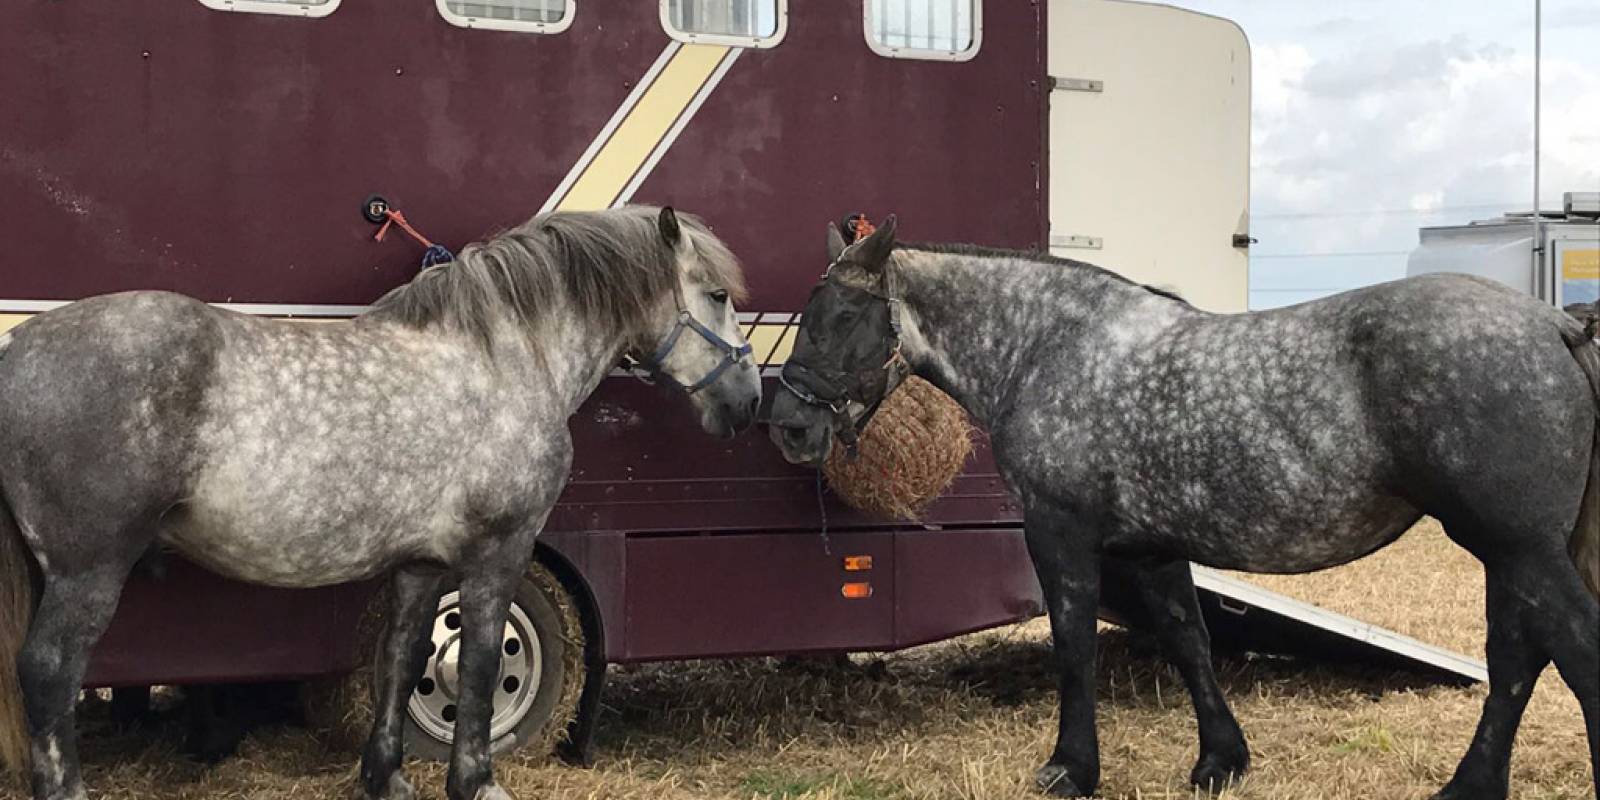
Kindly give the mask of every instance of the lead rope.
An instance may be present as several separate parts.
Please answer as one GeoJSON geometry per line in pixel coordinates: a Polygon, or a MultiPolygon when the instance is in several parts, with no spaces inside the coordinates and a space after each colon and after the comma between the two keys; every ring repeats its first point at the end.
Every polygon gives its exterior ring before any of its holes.
{"type": "Polygon", "coordinates": [[[435,265],[454,261],[454,256],[448,248],[430,241],[409,224],[401,211],[384,209],[385,220],[374,236],[375,241],[382,242],[391,225],[396,225],[426,248],[421,263],[421,269],[426,269],[435,265]]]}
{"type": "Polygon", "coordinates": [[[816,471],[816,492],[819,508],[819,514],[821,522],[821,535],[825,556],[831,557],[831,548],[828,533],[828,524],[824,498],[823,481],[823,470],[819,467],[816,471]]]}

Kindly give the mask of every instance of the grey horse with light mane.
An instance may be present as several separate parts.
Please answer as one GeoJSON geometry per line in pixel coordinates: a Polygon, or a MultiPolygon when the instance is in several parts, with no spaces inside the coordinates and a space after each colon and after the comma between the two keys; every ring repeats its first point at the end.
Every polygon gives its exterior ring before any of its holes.
{"type": "Polygon", "coordinates": [[[1061,796],[1091,795],[1100,780],[1094,709],[1097,600],[1102,580],[1127,581],[1138,591],[1166,653],[1190,689],[1199,724],[1199,759],[1190,777],[1199,787],[1219,787],[1247,769],[1246,742],[1216,683],[1188,561],[1253,572],[1306,572],[1351,561],[1393,542],[1425,513],[1440,519],[1450,538],[1484,562],[1487,580],[1489,694],[1474,740],[1439,799],[1505,798],[1515,731],[1536,680],[1552,660],[1582,707],[1593,770],[1600,771],[1600,352],[1589,325],[1492,282],[1448,274],[1397,281],[1275,311],[1218,316],[1090,265],[1033,254],[957,245],[896,245],[893,218],[873,235],[849,246],[829,227],[831,267],[809,302],[771,414],[771,436],[791,462],[818,464],[839,433],[850,434],[909,370],[945,389],[989,429],[998,466],[1024,506],[1026,541],[1043,589],[1061,671],[1059,733],[1053,754],[1036,775],[1042,789],[1061,796]]]}
{"type": "Polygon", "coordinates": [[[428,627],[446,574],[460,580],[462,617],[461,689],[447,788],[450,800],[494,800],[508,796],[493,780],[489,742],[492,688],[498,670],[500,634],[517,578],[529,564],[536,537],[565,484],[573,452],[566,421],[627,352],[689,392],[707,432],[728,436],[752,424],[761,383],[734,314],[744,283],[736,259],[699,220],[664,209],[633,207],[610,211],[549,214],[465,249],[458,261],[428,269],[353,321],[298,325],[239,315],[172,293],[134,292],[87,299],[35,317],[0,338],[0,558],[12,573],[0,578],[27,585],[30,568],[42,589],[16,663],[31,745],[33,795],[39,800],[83,799],[72,712],[91,647],[108,623],[131,566],[157,542],[235,579],[289,587],[318,586],[391,573],[392,608],[377,667],[377,718],[362,757],[361,781],[368,797],[401,800],[414,794],[401,773],[403,704],[425,666],[428,627]]]}

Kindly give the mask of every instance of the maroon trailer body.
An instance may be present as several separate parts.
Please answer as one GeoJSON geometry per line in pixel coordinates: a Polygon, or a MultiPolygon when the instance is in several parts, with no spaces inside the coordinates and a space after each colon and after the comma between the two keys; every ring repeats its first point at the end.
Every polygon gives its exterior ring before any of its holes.
{"type": "MultiPolygon", "coordinates": [[[[898,211],[908,233],[1033,249],[1046,244],[1044,4],[919,1],[919,5],[965,9],[931,58],[885,57],[864,38],[862,3],[700,0],[508,0],[497,5],[535,8],[528,24],[493,22],[494,8],[449,2],[129,0],[112,4],[14,3],[0,11],[0,217],[12,233],[0,277],[0,324],[78,297],[129,289],[167,289],[275,316],[346,316],[416,273],[420,249],[407,240],[376,242],[362,203],[377,193],[435,240],[455,247],[548,208],[651,202],[699,212],[744,260],[752,296],[743,311],[759,355],[776,364],[788,350],[782,324],[801,308],[822,264],[822,225],[851,211],[898,211]],[[714,35],[734,29],[714,9],[745,7],[744,37],[714,35]],[[698,35],[679,7],[702,13],[698,35]]],[[[898,648],[1025,618],[1041,612],[1013,505],[983,449],[922,526],[891,525],[860,516],[819,491],[814,473],[788,466],[760,434],[719,442],[684,423],[680,397],[616,376],[571,420],[577,454],[570,485],[542,537],[540,554],[582,608],[592,664],[692,657],[898,648]],[[845,571],[844,556],[871,555],[870,571],[845,571]]],[[[370,658],[353,635],[373,585],[290,591],[237,584],[176,560],[158,577],[137,573],[93,659],[87,683],[102,686],[305,678],[352,670],[370,658]]]]}
{"type": "MultiPolygon", "coordinates": [[[[261,315],[311,318],[346,317],[416,273],[421,248],[406,239],[374,242],[370,199],[376,194],[439,242],[455,247],[548,209],[604,207],[628,201],[668,204],[703,215],[743,259],[753,295],[740,314],[770,379],[789,350],[789,327],[823,265],[823,224],[852,212],[898,212],[905,235],[1019,248],[1094,249],[1091,260],[1186,292],[1207,308],[1242,310],[1248,235],[1248,44],[1232,23],[1139,3],[1053,0],[1054,21],[1040,0],[706,0],[140,0],[84,5],[27,0],[0,7],[0,215],[9,234],[0,272],[0,331],[68,300],[126,289],[170,289],[261,315]],[[1051,235],[1051,197],[1064,232],[1051,235]]],[[[577,453],[570,484],[542,536],[529,584],[543,595],[519,594],[506,628],[528,668],[582,656],[583,710],[594,710],[606,663],[741,655],[895,649],[1032,617],[1042,611],[1014,505],[981,442],[965,472],[918,526],[865,519],[821,491],[814,473],[788,466],[760,434],[717,442],[684,421],[683,399],[620,375],[607,380],[571,422],[577,453]],[[574,614],[539,613],[537,596],[559,598],[574,614]]],[[[365,619],[376,583],[293,591],[238,584],[176,559],[130,580],[110,628],[94,651],[87,684],[110,687],[320,678],[347,674],[371,661],[365,619]]],[[[1202,569],[1196,572],[1208,625],[1221,643],[1272,651],[1391,659],[1476,678],[1482,666],[1202,569]]],[[[447,690],[451,596],[435,625],[436,661],[409,706],[423,747],[450,738],[447,690]]],[[[496,726],[567,722],[535,699],[554,689],[532,681],[496,699],[496,726]]],[[[1137,606],[1108,583],[1102,602],[1116,618],[1137,618],[1137,606]]],[[[592,713],[577,714],[580,751],[592,713]]]]}

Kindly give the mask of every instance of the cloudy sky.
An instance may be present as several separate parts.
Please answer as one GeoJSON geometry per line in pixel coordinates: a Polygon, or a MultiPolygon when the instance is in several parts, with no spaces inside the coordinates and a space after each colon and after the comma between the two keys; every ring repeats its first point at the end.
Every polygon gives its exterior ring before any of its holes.
{"type": "MultiPolygon", "coordinates": [[[[1252,307],[1272,307],[1402,275],[1419,226],[1463,223],[1532,205],[1533,0],[1173,0],[1173,4],[1234,19],[1249,35],[1253,51],[1252,232],[1260,241],[1252,250],[1252,307]]],[[[1562,191],[1600,191],[1600,0],[1543,0],[1542,206],[1558,209],[1562,191]]]]}

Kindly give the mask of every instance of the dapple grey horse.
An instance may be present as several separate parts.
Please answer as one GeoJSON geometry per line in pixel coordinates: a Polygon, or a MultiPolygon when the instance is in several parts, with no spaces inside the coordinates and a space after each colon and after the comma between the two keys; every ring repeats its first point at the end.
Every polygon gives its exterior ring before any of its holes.
{"type": "Polygon", "coordinates": [[[627,352],[637,353],[656,372],[688,390],[708,432],[729,436],[752,423],[760,396],[759,380],[732,307],[744,288],[735,258],[697,218],[635,206],[611,211],[549,214],[465,249],[458,261],[430,268],[351,322],[295,324],[240,315],[168,292],[135,292],[90,298],[35,317],[0,338],[0,536],[14,571],[31,562],[43,589],[16,663],[31,742],[33,794],[40,800],[84,798],[72,720],[89,650],[109,621],[130,568],[156,542],[235,579],[289,587],[318,586],[392,573],[392,611],[377,667],[377,719],[362,758],[361,780],[369,797],[397,800],[414,795],[400,771],[404,703],[423,670],[442,576],[460,580],[462,616],[461,691],[447,789],[450,800],[493,800],[508,796],[493,780],[489,748],[491,700],[504,621],[516,581],[530,562],[536,537],[565,484],[573,451],[566,421],[627,352]]]}
{"type": "Polygon", "coordinates": [[[1094,709],[1097,598],[1102,576],[1134,583],[1166,652],[1188,684],[1199,721],[1200,755],[1190,779],[1202,788],[1221,785],[1248,767],[1246,742],[1216,683],[1187,561],[1254,572],[1306,572],[1348,562],[1393,542],[1425,513],[1486,566],[1490,691],[1475,739],[1440,798],[1504,798],[1514,734],[1534,683],[1552,659],[1582,706],[1593,768],[1600,769],[1600,601],[1600,351],[1581,322],[1492,282],[1449,274],[1397,281],[1275,311],[1218,316],[1085,263],[960,245],[896,245],[893,218],[873,235],[850,246],[830,227],[831,268],[809,302],[770,417],[773,441],[796,463],[819,464],[840,432],[848,435],[909,369],[947,391],[989,429],[998,466],[1024,505],[1026,540],[1042,585],[1061,668],[1059,734],[1054,752],[1036,777],[1045,790],[1065,797],[1091,794],[1100,780],[1094,709]]]}

